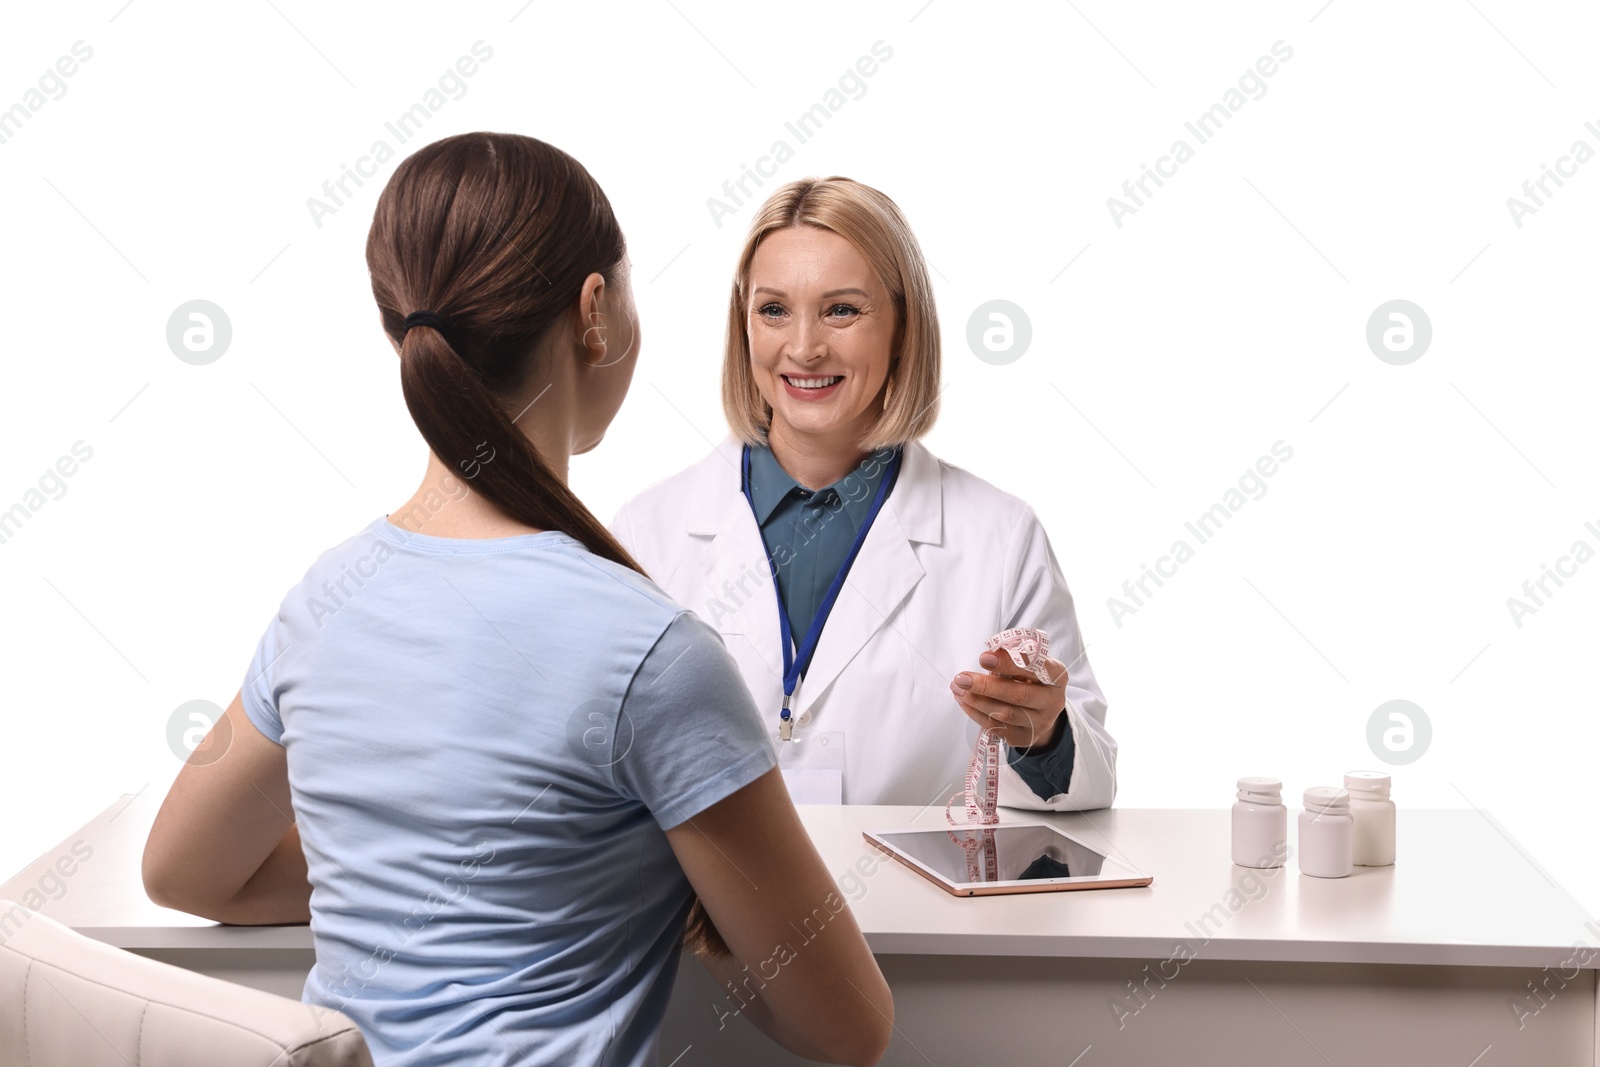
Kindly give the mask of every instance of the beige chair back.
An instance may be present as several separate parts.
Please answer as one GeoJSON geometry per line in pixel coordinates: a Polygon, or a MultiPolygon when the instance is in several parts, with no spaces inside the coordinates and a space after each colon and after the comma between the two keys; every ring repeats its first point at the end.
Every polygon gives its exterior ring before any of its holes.
{"type": "Polygon", "coordinates": [[[0,899],[0,1067],[372,1067],[371,1057],[359,1029],[344,1015],[151,960],[96,941],[11,901],[0,899]]]}

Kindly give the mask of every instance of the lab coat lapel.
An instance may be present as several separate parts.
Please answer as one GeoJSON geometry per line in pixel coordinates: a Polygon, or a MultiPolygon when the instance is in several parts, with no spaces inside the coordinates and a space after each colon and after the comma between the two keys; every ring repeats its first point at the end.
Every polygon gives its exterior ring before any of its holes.
{"type": "Polygon", "coordinates": [[[899,477],[867,536],[825,625],[812,663],[798,685],[796,709],[807,711],[844,669],[887,624],[888,619],[924,576],[924,570],[912,546],[912,541],[939,542],[942,525],[941,483],[937,460],[920,443],[907,444],[899,477]]]}

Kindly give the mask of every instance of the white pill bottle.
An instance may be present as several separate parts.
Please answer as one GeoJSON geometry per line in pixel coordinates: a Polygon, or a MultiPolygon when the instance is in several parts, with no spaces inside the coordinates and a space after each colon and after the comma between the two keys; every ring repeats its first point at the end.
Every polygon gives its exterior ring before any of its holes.
{"type": "Polygon", "coordinates": [[[1324,878],[1339,878],[1351,875],[1352,869],[1353,822],[1349,812],[1349,798],[1346,790],[1338,787],[1324,786],[1308,788],[1304,794],[1304,809],[1298,817],[1298,857],[1301,874],[1324,878]]]}
{"type": "Polygon", "coordinates": [[[1396,807],[1390,796],[1391,779],[1387,773],[1368,771],[1351,771],[1344,776],[1345,787],[1350,797],[1350,811],[1353,822],[1353,865],[1381,867],[1394,865],[1396,846],[1396,807]]]}
{"type": "Polygon", "coordinates": [[[1232,809],[1232,860],[1237,865],[1254,868],[1275,868],[1283,866],[1287,852],[1287,810],[1281,799],[1282,784],[1280,780],[1264,777],[1243,777],[1237,780],[1237,800],[1232,809]]]}

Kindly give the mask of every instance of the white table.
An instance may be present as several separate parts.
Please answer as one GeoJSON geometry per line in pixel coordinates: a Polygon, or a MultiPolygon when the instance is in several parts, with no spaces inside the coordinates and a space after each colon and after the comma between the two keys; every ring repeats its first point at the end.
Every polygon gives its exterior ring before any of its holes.
{"type": "MultiPolygon", "coordinates": [[[[906,807],[802,807],[806,828],[843,889],[895,993],[896,1033],[884,1063],[964,1067],[976,1064],[1274,1065],[1597,1065],[1596,952],[1571,963],[1574,944],[1600,945],[1600,928],[1486,815],[1469,811],[1400,811],[1398,864],[1331,881],[1301,876],[1293,865],[1273,874],[1232,866],[1226,810],[1119,810],[1067,815],[1004,812],[1007,821],[1051,821],[1156,876],[1149,888],[974,898],[954,898],[864,844],[861,830],[940,825],[941,811],[906,807]]],[[[139,858],[160,797],[124,797],[0,888],[0,897],[49,896],[41,911],[99,941],[295,998],[313,960],[308,927],[225,927],[150,904],[140,888],[139,858]]],[[[796,1063],[737,1017],[718,1023],[732,1007],[697,963],[684,962],[660,1048],[664,1065],[796,1063]]]]}

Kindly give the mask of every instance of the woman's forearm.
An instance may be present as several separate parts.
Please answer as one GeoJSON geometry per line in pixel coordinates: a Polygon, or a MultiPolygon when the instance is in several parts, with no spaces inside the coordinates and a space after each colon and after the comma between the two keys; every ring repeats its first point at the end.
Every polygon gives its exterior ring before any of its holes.
{"type": "Polygon", "coordinates": [[[309,902],[311,891],[306,863],[297,825],[292,825],[262,865],[227,904],[225,916],[217,916],[217,921],[243,925],[306,923],[310,920],[309,902]]]}
{"type": "MultiPolygon", "coordinates": [[[[877,1054],[862,1056],[859,1051],[872,1041],[868,1037],[847,1038],[837,1030],[820,1035],[813,1026],[797,1026],[776,1012],[761,993],[767,986],[785,981],[789,976],[782,968],[768,980],[758,976],[775,958],[770,958],[752,969],[734,956],[703,955],[698,958],[716,981],[724,997],[716,1006],[722,1028],[733,1024],[733,1017],[741,1016],[772,1040],[792,1053],[816,1061],[834,1063],[876,1063],[883,1052],[880,1045],[877,1054]]],[[[871,975],[857,974],[860,984],[850,981],[848,974],[840,972],[838,979],[853,987],[858,995],[867,1001],[878,1018],[887,1021],[892,1018],[893,1004],[887,987],[874,964],[871,975]]],[[[788,959],[796,958],[796,951],[785,944],[788,959]]],[[[854,938],[862,936],[857,929],[852,931],[854,938]]]]}
{"type": "Polygon", "coordinates": [[[827,1050],[819,1046],[811,1034],[795,1031],[774,1014],[751,981],[751,972],[734,956],[700,956],[700,960],[716,981],[723,993],[724,1002],[717,1006],[722,1026],[731,1025],[733,1016],[741,1016],[776,1043],[791,1052],[815,1060],[827,1060],[827,1050]]]}
{"type": "Polygon", "coordinates": [[[206,900],[184,895],[181,889],[156,900],[159,904],[223,923],[239,925],[259,925],[305,923],[310,920],[309,903],[311,890],[297,826],[291,826],[261,865],[230,898],[222,900],[206,900]]]}

